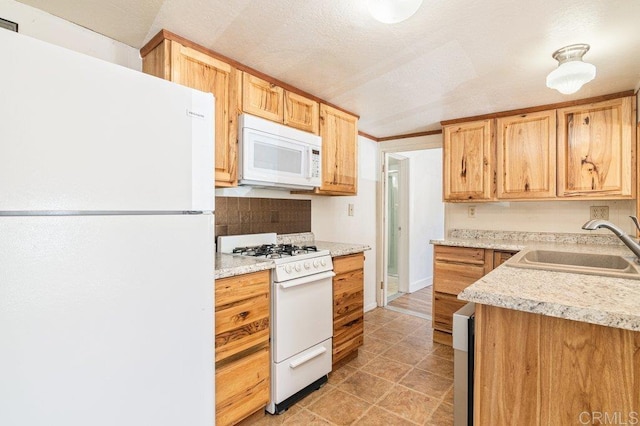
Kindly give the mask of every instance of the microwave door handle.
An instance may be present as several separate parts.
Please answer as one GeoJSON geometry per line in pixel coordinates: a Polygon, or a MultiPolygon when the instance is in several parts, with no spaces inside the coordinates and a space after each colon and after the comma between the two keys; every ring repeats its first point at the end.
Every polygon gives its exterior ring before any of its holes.
{"type": "Polygon", "coordinates": [[[307,179],[311,179],[312,177],[312,169],[313,153],[313,149],[309,147],[307,147],[307,161],[308,159],[307,168],[307,179]]]}

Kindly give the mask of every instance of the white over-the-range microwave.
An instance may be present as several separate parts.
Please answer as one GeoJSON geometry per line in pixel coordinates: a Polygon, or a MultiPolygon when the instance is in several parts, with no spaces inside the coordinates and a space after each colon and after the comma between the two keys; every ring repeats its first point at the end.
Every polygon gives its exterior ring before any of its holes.
{"type": "Polygon", "coordinates": [[[295,129],[267,120],[247,114],[242,114],[239,118],[239,184],[273,188],[292,189],[310,189],[321,186],[321,137],[308,132],[295,129]]]}

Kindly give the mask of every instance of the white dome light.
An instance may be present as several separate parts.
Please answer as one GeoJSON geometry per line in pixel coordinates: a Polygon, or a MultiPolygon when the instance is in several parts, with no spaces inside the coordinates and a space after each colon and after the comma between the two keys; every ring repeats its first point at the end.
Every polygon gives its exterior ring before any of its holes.
{"type": "Polygon", "coordinates": [[[405,20],[414,15],[422,4],[423,0],[368,0],[368,8],[371,15],[377,20],[384,23],[391,24],[397,23],[405,20]]]}
{"type": "Polygon", "coordinates": [[[552,55],[554,59],[558,60],[559,64],[558,68],[554,70],[547,76],[546,83],[547,87],[558,90],[561,94],[571,94],[576,92],[586,83],[594,79],[596,75],[596,69],[594,65],[582,61],[582,56],[591,48],[586,44],[576,44],[561,48],[552,55]]]}

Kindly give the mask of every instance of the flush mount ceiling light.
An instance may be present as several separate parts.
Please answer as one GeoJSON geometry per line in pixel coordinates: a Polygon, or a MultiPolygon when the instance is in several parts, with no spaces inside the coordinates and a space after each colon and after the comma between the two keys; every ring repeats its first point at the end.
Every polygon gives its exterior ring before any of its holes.
{"type": "Polygon", "coordinates": [[[595,65],[581,61],[583,56],[591,47],[587,44],[574,44],[559,49],[553,53],[552,57],[559,62],[558,68],[554,70],[547,76],[546,83],[547,87],[558,90],[561,94],[571,94],[576,92],[586,83],[594,79],[596,75],[596,70],[595,65]]]}
{"type": "Polygon", "coordinates": [[[424,0],[367,0],[369,12],[376,20],[384,23],[391,24],[397,23],[405,20],[414,15],[421,5],[424,0]]]}

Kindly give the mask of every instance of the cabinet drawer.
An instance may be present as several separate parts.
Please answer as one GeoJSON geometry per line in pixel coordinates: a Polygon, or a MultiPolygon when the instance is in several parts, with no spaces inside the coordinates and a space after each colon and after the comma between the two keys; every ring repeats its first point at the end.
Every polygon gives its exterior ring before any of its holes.
{"type": "Polygon", "coordinates": [[[450,333],[452,332],[452,326],[453,314],[468,302],[458,300],[456,296],[437,292],[434,292],[434,305],[433,328],[450,333]]]}
{"type": "Polygon", "coordinates": [[[216,369],[215,375],[216,385],[216,424],[223,425],[233,425],[258,410],[264,409],[270,398],[270,382],[269,378],[270,364],[268,346],[254,353],[216,369]]]}
{"type": "Polygon", "coordinates": [[[447,263],[435,262],[434,273],[434,291],[451,294],[456,296],[467,287],[485,275],[484,266],[480,265],[475,265],[452,263],[447,263]]]}
{"type": "Polygon", "coordinates": [[[360,269],[363,269],[364,265],[364,254],[360,253],[357,254],[337,257],[333,258],[333,262],[334,272],[337,274],[341,274],[343,273],[360,269]]]}
{"type": "Polygon", "coordinates": [[[221,360],[269,340],[269,317],[270,313],[269,302],[269,294],[267,293],[226,305],[221,308],[217,308],[215,314],[215,362],[221,360]]]}
{"type": "Polygon", "coordinates": [[[494,252],[494,256],[493,267],[494,269],[501,265],[509,259],[515,254],[518,252],[502,251],[496,251],[494,252]]]}
{"type": "Polygon", "coordinates": [[[436,261],[457,262],[460,263],[484,265],[485,253],[484,249],[478,248],[457,247],[441,246],[435,246],[434,255],[436,261]]]}
{"type": "Polygon", "coordinates": [[[215,280],[215,306],[216,308],[261,294],[270,292],[270,280],[269,270],[226,278],[215,280]]]}

